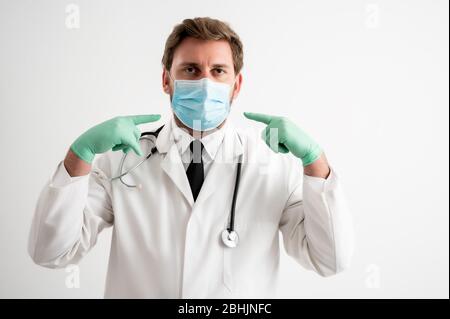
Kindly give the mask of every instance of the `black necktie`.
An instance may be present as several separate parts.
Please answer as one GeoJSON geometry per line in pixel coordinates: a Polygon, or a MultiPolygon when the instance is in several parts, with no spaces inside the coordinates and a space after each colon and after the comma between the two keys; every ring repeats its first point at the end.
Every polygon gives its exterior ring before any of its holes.
{"type": "Polygon", "coordinates": [[[187,169],[186,173],[189,181],[194,200],[195,201],[199,193],[204,180],[204,173],[202,155],[203,148],[203,144],[198,140],[193,140],[190,145],[190,149],[192,153],[192,159],[190,164],[187,169]]]}

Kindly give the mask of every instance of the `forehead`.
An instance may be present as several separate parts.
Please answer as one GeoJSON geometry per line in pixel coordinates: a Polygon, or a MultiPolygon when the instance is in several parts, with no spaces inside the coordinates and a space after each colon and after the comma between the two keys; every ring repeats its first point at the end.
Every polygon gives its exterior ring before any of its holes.
{"type": "Polygon", "coordinates": [[[233,65],[233,60],[231,48],[227,40],[204,40],[187,37],[181,42],[175,50],[172,65],[178,65],[182,63],[193,63],[209,65],[214,64],[227,64],[231,66],[233,65]]]}

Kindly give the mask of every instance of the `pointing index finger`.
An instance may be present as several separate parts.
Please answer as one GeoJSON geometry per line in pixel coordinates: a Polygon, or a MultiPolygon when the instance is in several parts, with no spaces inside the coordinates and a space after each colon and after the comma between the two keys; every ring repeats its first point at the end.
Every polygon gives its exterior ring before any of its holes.
{"type": "Polygon", "coordinates": [[[273,117],[273,116],[260,113],[244,112],[245,117],[249,118],[248,119],[260,122],[267,124],[269,124],[273,117]]]}
{"type": "Polygon", "coordinates": [[[157,114],[150,114],[148,115],[139,115],[129,116],[129,118],[131,118],[136,125],[152,122],[158,121],[161,117],[161,115],[157,114]]]}

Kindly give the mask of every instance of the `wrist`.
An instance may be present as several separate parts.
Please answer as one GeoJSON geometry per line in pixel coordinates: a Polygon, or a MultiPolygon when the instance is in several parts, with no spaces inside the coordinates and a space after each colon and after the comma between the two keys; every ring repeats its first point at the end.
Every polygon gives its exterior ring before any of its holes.
{"type": "Polygon", "coordinates": [[[314,144],[310,151],[304,156],[301,159],[304,167],[305,167],[315,162],[320,158],[323,153],[322,149],[316,144],[314,144]]]}
{"type": "Polygon", "coordinates": [[[88,147],[83,146],[83,143],[78,142],[78,140],[71,145],[70,150],[72,152],[80,159],[90,164],[94,161],[95,153],[91,151],[88,147]]]}
{"type": "Polygon", "coordinates": [[[310,176],[314,177],[318,177],[326,179],[330,174],[331,171],[328,162],[324,153],[320,153],[322,154],[313,162],[308,165],[304,166],[304,174],[310,176]]]}
{"type": "Polygon", "coordinates": [[[68,152],[64,160],[64,165],[67,171],[71,177],[82,176],[87,175],[91,170],[91,163],[89,163],[79,157],[71,148],[68,152]]]}

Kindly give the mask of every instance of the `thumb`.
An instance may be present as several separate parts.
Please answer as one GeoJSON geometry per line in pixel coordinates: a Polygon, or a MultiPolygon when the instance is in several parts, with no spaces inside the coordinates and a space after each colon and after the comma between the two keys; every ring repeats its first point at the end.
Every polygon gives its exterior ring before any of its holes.
{"type": "Polygon", "coordinates": [[[122,140],[122,144],[124,144],[131,148],[138,156],[142,156],[142,151],[140,147],[140,145],[134,136],[134,135],[131,137],[124,137],[122,140]]]}

